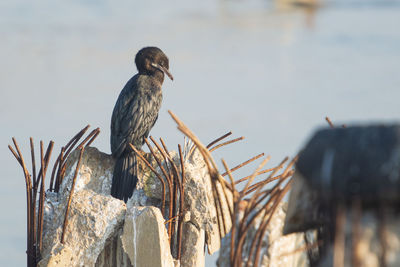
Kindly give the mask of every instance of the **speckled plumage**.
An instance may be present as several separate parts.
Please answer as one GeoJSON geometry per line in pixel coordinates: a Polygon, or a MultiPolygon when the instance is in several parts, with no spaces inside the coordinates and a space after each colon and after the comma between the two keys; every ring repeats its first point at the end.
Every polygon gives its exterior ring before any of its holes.
{"type": "Polygon", "coordinates": [[[111,129],[111,150],[114,156],[117,157],[121,156],[127,148],[128,144],[132,143],[135,147],[140,149],[148,135],[150,130],[153,126],[157,119],[159,110],[161,105],[162,97],[161,85],[155,83],[153,78],[150,76],[137,74],[131,78],[121,92],[113,111],[111,129]]]}
{"type": "Polygon", "coordinates": [[[160,49],[153,47],[148,47],[139,51],[136,56],[135,60],[139,73],[132,77],[127,83],[121,92],[115,105],[112,116],[111,125],[111,149],[113,157],[116,158],[116,162],[112,184],[111,195],[117,198],[122,199],[126,202],[132,194],[137,182],[137,175],[136,156],[129,146],[130,143],[140,150],[144,143],[144,139],[148,137],[150,131],[157,119],[162,100],[162,92],[161,88],[164,78],[164,72],[172,79],[172,77],[168,70],[169,66],[168,59],[160,49]]]}

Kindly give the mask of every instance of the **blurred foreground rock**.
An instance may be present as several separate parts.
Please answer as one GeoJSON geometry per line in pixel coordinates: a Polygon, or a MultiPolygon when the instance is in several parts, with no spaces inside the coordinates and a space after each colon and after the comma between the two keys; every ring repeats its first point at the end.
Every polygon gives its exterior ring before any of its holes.
{"type": "Polygon", "coordinates": [[[400,266],[400,214],[398,208],[400,200],[400,126],[396,125],[386,126],[379,125],[320,130],[314,135],[300,154],[295,173],[284,230],[287,234],[291,233],[318,230],[318,235],[314,241],[318,239],[320,244],[312,260],[312,266],[333,266],[335,259],[340,266],[361,266],[366,267],[389,266],[400,266]],[[338,245],[335,251],[335,241],[338,245]]]}
{"type": "MultiPolygon", "coordinates": [[[[70,208],[64,244],[60,243],[65,210],[79,153],[75,150],[68,159],[66,175],[61,185],[59,193],[46,192],[43,248],[41,253],[42,257],[39,266],[177,266],[204,266],[204,248],[206,244],[210,254],[220,249],[220,243],[217,220],[208,172],[201,155],[195,152],[190,159],[185,159],[186,180],[184,204],[185,210],[183,229],[182,252],[181,263],[176,262],[171,255],[165,221],[159,208],[161,204],[161,184],[157,177],[138,159],[140,177],[134,194],[127,204],[110,196],[111,184],[114,162],[111,156],[89,147],[85,150],[77,178],[70,208]]],[[[177,166],[181,165],[175,152],[170,152],[177,166]]],[[[149,154],[144,156],[156,166],[158,166],[149,154]]],[[[167,208],[169,199],[165,199],[167,208]]],[[[229,209],[225,208],[225,214],[229,209]]]]}

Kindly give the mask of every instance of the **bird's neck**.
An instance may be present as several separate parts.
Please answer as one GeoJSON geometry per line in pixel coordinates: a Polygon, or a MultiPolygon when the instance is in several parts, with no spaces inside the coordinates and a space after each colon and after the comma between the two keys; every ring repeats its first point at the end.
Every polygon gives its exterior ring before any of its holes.
{"type": "Polygon", "coordinates": [[[154,72],[139,72],[139,74],[148,76],[155,80],[156,82],[160,84],[160,87],[163,83],[164,79],[164,73],[161,71],[158,71],[154,72]]]}
{"type": "Polygon", "coordinates": [[[164,76],[164,73],[161,71],[157,71],[151,75],[160,83],[161,86],[163,83],[165,74],[164,76]]]}

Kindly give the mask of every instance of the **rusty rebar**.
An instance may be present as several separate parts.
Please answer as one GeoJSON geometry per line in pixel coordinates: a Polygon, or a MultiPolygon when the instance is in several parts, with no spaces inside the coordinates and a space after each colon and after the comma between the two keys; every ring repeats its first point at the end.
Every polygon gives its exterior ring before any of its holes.
{"type": "Polygon", "coordinates": [[[278,182],[275,186],[272,187],[272,189],[261,191],[262,187],[258,188],[257,189],[257,190],[249,200],[249,203],[246,208],[244,212],[244,217],[250,216],[251,211],[257,207],[257,205],[261,204],[268,196],[272,196],[279,190],[280,186],[289,176],[283,176],[278,182]],[[264,195],[261,193],[264,192],[264,195]]]}
{"type": "Polygon", "coordinates": [[[360,267],[361,265],[362,260],[361,259],[362,255],[359,254],[360,248],[361,226],[361,201],[359,196],[353,198],[351,203],[352,207],[352,240],[351,245],[352,243],[352,250],[351,248],[352,254],[351,258],[352,260],[352,266],[356,267],[360,267]]]}
{"type": "Polygon", "coordinates": [[[167,220],[165,220],[164,224],[167,224],[176,220],[179,220],[179,217],[182,215],[179,214],[167,220]]]}
{"type": "Polygon", "coordinates": [[[72,141],[76,141],[74,140],[79,137],[80,139],[86,131],[87,131],[90,126],[89,124],[82,129],[73,137],[71,139],[65,146],[67,148],[74,142],[72,141]]]}
{"type": "MultiPolygon", "coordinates": [[[[249,201],[239,225],[238,240],[237,250],[235,252],[234,259],[235,265],[240,267],[242,246],[244,245],[244,243],[247,231],[254,221],[261,213],[267,209],[276,196],[279,191],[279,187],[284,180],[282,178],[271,190],[270,192],[266,192],[266,195],[270,197],[263,206],[263,207],[256,212],[249,220],[247,219],[251,211],[255,208],[254,203],[258,201],[255,200],[260,196],[259,192],[255,193],[249,201]]],[[[280,163],[282,164],[286,161],[285,159],[280,163]]]]}
{"type": "Polygon", "coordinates": [[[335,128],[332,122],[329,117],[326,116],[325,119],[331,128],[335,128]]]}
{"type": "MultiPolygon", "coordinates": [[[[172,217],[178,216],[177,206],[178,204],[177,197],[178,199],[178,190],[179,190],[175,181],[173,184],[173,198],[171,202],[172,202],[172,217]]],[[[173,220],[170,224],[172,229],[170,239],[170,248],[172,253],[174,252],[174,248],[176,243],[176,232],[177,220],[173,220]]],[[[173,255],[174,259],[176,255],[173,255]]]]}
{"type": "Polygon", "coordinates": [[[241,137],[228,141],[225,142],[215,146],[209,149],[210,152],[212,152],[217,149],[224,146],[232,143],[237,142],[244,139],[243,135],[242,137],[241,137]]]}
{"type": "MultiPolygon", "coordinates": [[[[172,176],[171,180],[177,182],[172,184],[174,188],[173,193],[173,199],[169,202],[173,204],[173,217],[179,217],[177,227],[175,221],[171,222],[171,226],[173,225],[174,232],[170,235],[171,239],[176,236],[176,242],[178,243],[177,252],[177,258],[180,258],[181,248],[181,238],[182,224],[181,222],[183,218],[179,215],[182,215],[184,196],[184,190],[183,186],[184,180],[183,176],[180,180],[181,175],[185,175],[184,170],[180,176],[177,166],[173,160],[170,156],[167,148],[164,141],[160,137],[160,140],[164,148],[164,152],[155,140],[151,136],[151,139],[156,146],[164,157],[166,161],[168,160],[170,163],[172,172],[172,176]],[[179,206],[177,205],[178,203],[177,199],[178,193],[179,189],[179,206]],[[177,233],[175,236],[175,229],[177,233]]],[[[180,157],[181,165],[183,164],[183,160],[182,151],[179,144],[178,149],[180,149],[180,157]]],[[[171,241],[171,249],[172,251],[174,246],[171,241]]]]}
{"type": "Polygon", "coordinates": [[[256,207],[262,203],[269,195],[270,194],[272,193],[272,190],[264,190],[264,191],[257,193],[259,194],[254,194],[254,196],[256,200],[256,201],[252,206],[253,208],[256,207]]]}
{"type": "MultiPolygon", "coordinates": [[[[217,181],[220,184],[223,195],[225,199],[226,205],[228,208],[230,218],[232,221],[233,211],[233,207],[231,207],[230,201],[228,198],[226,191],[226,187],[227,183],[218,173],[218,171],[215,171],[214,178],[213,176],[212,178],[210,173],[212,188],[213,193],[214,191],[217,198],[217,204],[219,205],[220,215],[222,220],[223,228],[224,231],[222,237],[226,235],[228,231],[225,221],[225,218],[223,210],[222,200],[220,196],[220,192],[217,185],[217,181]]],[[[218,214],[218,207],[217,209],[217,216],[218,214]]]]}
{"type": "Polygon", "coordinates": [[[185,170],[183,158],[182,149],[180,145],[178,143],[179,157],[180,157],[181,171],[182,183],[181,188],[180,201],[179,214],[181,215],[178,219],[178,234],[177,238],[178,242],[178,246],[177,253],[178,253],[177,258],[180,262],[181,256],[182,237],[184,210],[184,194],[185,174],[185,170]]]}
{"type": "MultiPolygon", "coordinates": [[[[171,116],[178,126],[178,129],[194,142],[197,147],[202,155],[205,163],[209,172],[211,183],[212,186],[217,187],[213,184],[215,180],[219,181],[223,189],[225,189],[226,181],[222,179],[222,178],[219,174],[217,166],[215,162],[210,153],[212,149],[208,150],[201,142],[197,137],[178,117],[170,111],[168,111],[171,116]]],[[[216,190],[212,190],[215,204],[216,212],[218,217],[217,219],[220,236],[221,238],[225,235],[226,231],[225,230],[223,234],[221,224],[225,227],[223,209],[222,211],[221,202],[219,196],[219,191],[216,195],[216,190]],[[221,215],[221,221],[219,215],[221,215]]],[[[218,146],[226,145],[226,144],[234,142],[236,140],[232,140],[218,146]]],[[[238,139],[243,139],[242,137],[238,139]]]]}
{"type": "Polygon", "coordinates": [[[239,201],[245,196],[244,192],[246,192],[248,188],[253,181],[256,176],[256,175],[265,164],[270,160],[270,156],[267,156],[259,165],[248,180],[242,192],[239,196],[239,201]]]}
{"type": "MultiPolygon", "coordinates": [[[[215,190],[211,189],[212,193],[214,202],[214,204],[216,211],[217,221],[219,233],[220,239],[221,241],[224,236],[224,233],[221,231],[225,230],[223,215],[222,213],[223,213],[220,202],[217,200],[219,200],[218,195],[215,191],[215,190]]],[[[211,179],[211,184],[213,188],[213,182],[211,179]]]]}
{"type": "Polygon", "coordinates": [[[100,133],[100,129],[98,128],[97,128],[98,130],[96,132],[85,146],[85,147],[89,147],[91,144],[97,137],[100,133]]]}
{"type": "MultiPolygon", "coordinates": [[[[171,176],[171,170],[168,164],[167,156],[166,153],[168,153],[161,148],[161,147],[151,135],[150,138],[151,140],[157,148],[161,155],[163,156],[166,167],[168,172],[168,176],[171,176]]],[[[170,177],[167,178],[170,179],[170,177]]]]}
{"type": "Polygon", "coordinates": [[[30,241],[32,247],[33,245],[33,251],[35,251],[35,264],[37,261],[37,250],[36,248],[37,240],[36,223],[36,194],[37,192],[36,187],[37,189],[36,182],[37,184],[36,177],[36,166],[34,148],[33,138],[31,136],[30,139],[31,156],[32,162],[32,171],[33,191],[33,195],[31,192],[32,199],[31,203],[35,203],[31,208],[31,218],[30,220],[32,224],[31,227],[30,236],[31,234],[30,241]]]}
{"type": "MultiPolygon", "coordinates": [[[[70,153],[71,153],[75,146],[86,132],[90,126],[91,125],[87,125],[87,126],[77,133],[65,146],[64,160],[62,163],[61,167],[61,171],[65,169],[66,163],[67,158],[68,158],[70,153]]],[[[61,184],[64,177],[63,178],[62,171],[61,174],[59,183],[61,184]]]]}
{"type": "MultiPolygon", "coordinates": [[[[41,167],[39,170],[37,177],[37,181],[35,186],[34,187],[35,190],[37,190],[37,188],[39,185],[39,183],[43,174],[44,169],[41,167]]],[[[51,155],[51,151],[48,150],[50,150],[51,149],[52,151],[53,145],[50,146],[50,142],[47,148],[46,153],[44,155],[44,162],[47,162],[49,159],[49,157],[51,155]],[[50,155],[49,154],[49,153],[50,152],[50,155]]],[[[51,141],[51,142],[55,143],[52,141],[51,141]]]]}
{"type": "Polygon", "coordinates": [[[32,198],[31,203],[33,204],[31,208],[31,219],[30,219],[32,226],[31,224],[30,237],[30,241],[32,249],[31,248],[32,253],[36,253],[34,255],[34,264],[36,264],[38,260],[38,255],[40,251],[37,250],[38,245],[37,238],[37,233],[36,228],[37,230],[36,209],[37,184],[39,177],[37,177],[36,172],[36,165],[34,149],[34,144],[33,139],[31,136],[30,139],[31,156],[32,164],[32,181],[33,183],[31,192],[31,196],[32,198]]]}
{"type": "MultiPolygon", "coordinates": [[[[266,179],[267,180],[273,177],[283,166],[288,159],[288,157],[285,157],[280,163],[277,167],[274,168],[274,169],[269,175],[266,179]]],[[[245,217],[249,214],[250,210],[254,208],[255,207],[254,204],[256,201],[256,200],[253,196],[250,200],[249,204],[246,209],[244,213],[245,214],[244,217],[245,217]]],[[[294,158],[290,164],[285,168],[287,169],[283,172],[285,175],[286,170],[290,168],[294,163],[296,158],[294,158]]],[[[260,191],[261,191],[262,187],[257,187],[255,195],[257,196],[260,191]]],[[[282,182],[284,180],[280,180],[273,188],[273,189],[278,187],[282,182]]],[[[241,195],[246,195],[247,190],[244,189],[242,192],[244,193],[239,195],[243,196],[241,195]]],[[[248,183],[249,183],[252,178],[249,178],[248,183]]]]}
{"type": "Polygon", "coordinates": [[[258,266],[259,255],[262,244],[262,240],[265,235],[266,229],[272,219],[273,216],[277,208],[281,202],[283,198],[291,187],[293,180],[289,180],[282,190],[279,191],[277,198],[274,203],[273,207],[271,209],[269,217],[265,224],[259,237],[258,247],[256,251],[255,260],[255,266],[258,266]]]}
{"type": "MultiPolygon", "coordinates": [[[[168,166],[167,155],[165,155],[166,152],[162,149],[156,141],[150,135],[150,138],[164,158],[165,163],[168,169],[168,175],[164,174],[166,178],[168,186],[169,196],[170,201],[169,202],[169,206],[168,213],[169,211],[168,218],[168,222],[173,216],[173,198],[174,200],[173,193],[173,179],[170,168],[168,166]]],[[[170,244],[171,246],[172,238],[171,239],[172,232],[172,225],[170,222],[168,225],[168,233],[170,244]]],[[[162,213],[164,217],[164,212],[162,212],[162,213]]],[[[162,204],[165,205],[165,203],[162,204]]]]}
{"type": "Polygon", "coordinates": [[[178,180],[177,178],[176,180],[178,184],[179,188],[182,188],[182,185],[180,179],[179,180],[180,175],[177,167],[175,163],[169,154],[169,153],[164,141],[160,138],[161,141],[165,151],[166,152],[165,155],[169,160],[171,166],[173,171],[177,176],[178,180]]]}
{"type": "MultiPolygon", "coordinates": [[[[264,153],[260,153],[262,154],[259,154],[244,162],[236,166],[229,170],[231,173],[244,166],[261,157],[264,156],[264,153]]],[[[222,174],[222,176],[226,176],[228,173],[228,171],[226,171],[226,172],[222,174]]]]}
{"type": "Polygon", "coordinates": [[[33,263],[36,261],[35,258],[36,253],[33,251],[32,236],[32,231],[34,231],[34,229],[32,229],[31,219],[32,213],[31,215],[32,207],[32,184],[30,178],[29,172],[27,170],[22,154],[20,150],[17,142],[15,138],[13,136],[12,140],[17,151],[16,153],[13,148],[9,145],[8,146],[10,150],[17,160],[21,166],[23,170],[26,184],[27,206],[27,265],[29,266],[33,266],[33,263]]]}
{"type": "Polygon", "coordinates": [[[65,148],[63,147],[62,146],[61,151],[56,160],[54,163],[51,176],[49,188],[49,191],[53,191],[54,186],[55,186],[54,181],[56,170],[60,168],[59,164],[62,159],[63,155],[65,151],[65,148]]]}
{"type": "MultiPolygon", "coordinates": [[[[59,188],[61,184],[62,178],[62,170],[64,165],[65,157],[65,147],[62,147],[58,158],[55,163],[56,165],[57,163],[57,173],[55,178],[54,191],[57,192],[59,191],[59,188]]],[[[55,168],[54,166],[53,169],[52,175],[53,175],[55,168]]]]}
{"type": "Polygon", "coordinates": [[[174,176],[171,169],[173,166],[171,165],[175,163],[172,161],[168,151],[167,147],[161,137],[160,140],[164,148],[164,150],[163,150],[153,137],[149,136],[151,140],[160,152],[163,157],[165,161],[165,163],[168,168],[168,175],[165,175],[168,185],[169,198],[168,219],[170,222],[168,225],[168,235],[170,243],[171,250],[172,252],[173,242],[173,232],[175,231],[175,227],[173,227],[175,223],[174,219],[171,221],[169,220],[177,215],[175,211],[176,207],[176,186],[174,182],[174,176]],[[170,169],[168,166],[168,161],[170,161],[171,167],[170,169]]]}
{"type": "MultiPolygon", "coordinates": [[[[141,154],[132,144],[129,144],[132,149],[141,160],[150,168],[160,181],[162,185],[162,202],[165,203],[165,183],[161,176],[154,168],[141,154]]],[[[164,203],[163,205],[165,205],[164,203]]]]}
{"type": "MultiPolygon", "coordinates": [[[[99,135],[100,129],[101,128],[97,128],[93,130],[92,131],[77,147],[77,149],[81,149],[85,144],[87,142],[94,136],[97,137],[98,133],[99,135]]],[[[91,141],[86,147],[90,145],[90,144],[94,139],[91,140],[91,141]]]]}
{"type": "Polygon", "coordinates": [[[206,148],[192,131],[171,111],[169,109],[168,112],[173,119],[177,124],[178,126],[177,128],[189,138],[193,141],[199,150],[203,157],[209,171],[210,175],[210,177],[218,176],[218,169],[216,164],[214,160],[211,155],[210,151],[206,148]]]}
{"type": "Polygon", "coordinates": [[[43,212],[44,192],[44,186],[45,170],[44,172],[45,167],[43,147],[43,141],[40,141],[40,161],[41,169],[42,171],[40,176],[40,173],[38,177],[39,181],[37,182],[41,182],[40,194],[39,198],[38,223],[38,227],[37,231],[38,241],[39,251],[41,250],[42,244],[41,234],[43,229],[42,222],[43,224],[43,212]]]}
{"type": "MultiPolygon", "coordinates": [[[[272,191],[270,197],[268,200],[263,206],[261,209],[257,210],[253,216],[248,220],[247,219],[250,213],[247,214],[245,213],[240,221],[240,223],[238,229],[238,239],[235,252],[234,253],[234,262],[235,266],[241,266],[240,261],[241,263],[242,257],[242,249],[248,230],[255,220],[270,204],[274,199],[276,193],[276,189],[273,193],[272,191]]],[[[249,206],[250,204],[250,200],[248,204],[249,206]]],[[[256,197],[256,195],[252,197],[256,197]]]]}
{"type": "Polygon", "coordinates": [[[232,224],[231,229],[231,233],[230,254],[230,264],[233,265],[234,254],[234,250],[236,238],[236,221],[238,209],[237,196],[236,197],[237,190],[236,192],[234,180],[232,176],[231,171],[228,166],[224,159],[221,159],[222,162],[226,171],[231,182],[233,203],[233,213],[231,217],[232,224]]]}
{"type": "Polygon", "coordinates": [[[80,131],[69,141],[65,147],[66,152],[65,153],[65,159],[68,158],[69,153],[70,153],[76,144],[80,139],[86,132],[90,126],[91,125],[88,125],[85,127],[80,131]]]}
{"type": "MultiPolygon", "coordinates": [[[[214,180],[214,189],[218,198],[218,201],[220,206],[221,214],[223,225],[224,232],[223,236],[224,236],[228,233],[228,229],[227,225],[225,221],[225,215],[223,209],[224,205],[223,204],[222,198],[220,195],[220,193],[217,184],[218,180],[214,180]]],[[[228,208],[228,213],[230,217],[230,220],[233,215],[233,210],[231,207],[230,202],[225,191],[223,185],[222,187],[222,183],[220,183],[222,191],[223,191],[223,196],[225,197],[225,201],[228,208]]]]}
{"type": "MultiPolygon", "coordinates": [[[[90,125],[88,125],[81,130],[63,147],[64,149],[63,155],[60,154],[60,158],[59,159],[57,158],[56,162],[59,160],[58,170],[57,173],[55,182],[54,191],[57,192],[59,191],[59,187],[61,184],[63,180],[65,172],[66,166],[66,160],[68,159],[69,155],[81,138],[87,131],[89,129],[90,125]]],[[[96,128],[92,133],[97,130],[100,128],[96,128]]],[[[54,171],[54,167],[53,166],[53,171],[54,171]]],[[[91,142],[94,140],[93,138],[91,142]]],[[[55,164],[54,166],[56,166],[56,163],[55,164]]]]}
{"type": "Polygon", "coordinates": [[[280,192],[277,197],[277,199],[274,203],[272,208],[271,209],[269,217],[263,226],[261,234],[259,235],[259,239],[258,246],[256,250],[254,265],[254,266],[258,266],[259,257],[260,251],[262,244],[262,242],[261,242],[264,235],[265,235],[266,229],[274,214],[279,204],[290,188],[293,180],[289,180],[287,184],[285,186],[280,192]]]}
{"type": "Polygon", "coordinates": [[[333,267],[342,267],[344,266],[345,246],[345,226],[346,220],[345,207],[343,203],[338,203],[336,207],[335,230],[334,237],[333,252],[333,267]]]}
{"type": "MultiPolygon", "coordinates": [[[[266,220],[266,217],[271,213],[269,213],[271,209],[270,207],[278,197],[279,193],[279,189],[272,197],[271,195],[271,201],[270,205],[268,205],[264,206],[261,210],[259,214],[262,215],[260,214],[264,213],[261,220],[259,225],[253,238],[251,243],[250,248],[248,255],[248,259],[246,265],[246,267],[250,267],[250,263],[254,263],[254,259],[253,261],[251,260],[254,250],[255,248],[256,250],[256,244],[259,244],[259,237],[261,234],[265,220],[266,220]]],[[[239,249],[242,250],[242,248],[239,249]]]]}
{"type": "MultiPolygon", "coordinates": [[[[37,240],[39,251],[43,250],[42,249],[42,245],[43,225],[44,208],[45,192],[45,178],[49,162],[54,144],[55,143],[51,140],[44,156],[43,151],[43,143],[44,142],[40,141],[40,145],[41,167],[41,179],[37,182],[41,182],[40,196],[39,201],[38,222],[38,227],[37,240]]],[[[35,194],[36,196],[36,191],[35,194]]]]}
{"type": "Polygon", "coordinates": [[[232,134],[231,130],[230,132],[227,133],[216,139],[208,144],[206,147],[208,149],[215,144],[220,141],[224,139],[232,134]]]}
{"type": "Polygon", "coordinates": [[[12,147],[11,145],[8,145],[9,150],[10,150],[20,165],[22,166],[21,160],[18,155],[16,151],[15,153],[15,151],[12,147]]]}
{"type": "Polygon", "coordinates": [[[160,137],[160,141],[164,149],[168,156],[169,156],[169,152],[163,139],[161,138],[160,137]]]}
{"type": "MultiPolygon", "coordinates": [[[[251,193],[256,190],[261,186],[261,187],[269,183],[282,178],[286,176],[289,176],[293,174],[294,173],[293,169],[289,174],[282,174],[272,177],[269,178],[263,181],[261,181],[250,186],[246,192],[244,192],[245,195],[249,195],[247,194],[251,193]]],[[[241,191],[240,193],[242,193],[241,191]]]]}
{"type": "MultiPolygon", "coordinates": [[[[273,171],[278,167],[273,167],[275,168],[271,168],[261,171],[257,172],[256,176],[258,176],[265,173],[272,171],[273,171]]],[[[235,184],[238,184],[249,179],[252,175],[248,175],[250,176],[247,176],[238,180],[235,181],[235,184]]]]}
{"type": "MultiPolygon", "coordinates": [[[[272,188],[270,192],[271,194],[278,188],[280,188],[280,185],[287,179],[292,176],[293,172],[291,169],[293,165],[294,165],[298,158],[298,156],[295,156],[292,160],[286,167],[286,168],[283,172],[277,184],[272,188]]],[[[251,198],[249,202],[248,209],[246,209],[244,218],[245,216],[246,218],[246,213],[249,214],[252,209],[256,208],[256,204],[257,206],[263,200],[256,201],[257,197],[259,196],[259,192],[260,192],[263,186],[259,186],[256,190],[258,190],[254,193],[255,197],[251,198]]],[[[266,180],[270,179],[281,167],[286,162],[288,158],[286,157],[280,164],[269,176],[266,180]]]]}
{"type": "Polygon", "coordinates": [[[190,138],[189,140],[186,136],[184,136],[184,140],[186,148],[184,152],[184,157],[186,158],[190,158],[193,154],[197,147],[193,142],[190,138]]]}
{"type": "MultiPolygon", "coordinates": [[[[18,144],[15,138],[13,137],[12,139],[15,147],[17,151],[19,157],[19,161],[27,178],[30,177],[29,173],[26,167],[26,165],[21,152],[19,148],[18,144]]],[[[30,186],[31,189],[32,187],[32,185],[30,179],[28,179],[30,186]]]]}
{"type": "Polygon", "coordinates": [[[34,146],[33,139],[34,138],[30,137],[30,145],[31,151],[32,167],[32,176],[33,186],[35,187],[37,182],[36,177],[36,170],[35,159],[34,146]]]}
{"type": "MultiPolygon", "coordinates": [[[[183,191],[181,182],[180,175],[179,171],[175,163],[172,158],[168,155],[167,155],[170,162],[172,168],[173,176],[175,183],[173,184],[174,186],[173,205],[173,216],[176,216],[178,213],[178,202],[177,200],[178,192],[179,190],[179,195],[182,196],[182,191],[183,191]]],[[[176,229],[177,226],[175,221],[174,223],[172,236],[176,237],[175,236],[175,231],[180,229],[176,229]]],[[[171,248],[172,250],[172,245],[171,248]]]]}
{"type": "MultiPolygon", "coordinates": [[[[161,162],[158,158],[147,139],[146,137],[144,140],[150,151],[157,163],[165,177],[165,178],[168,182],[168,175],[165,170],[161,162]]],[[[164,214],[165,206],[165,187],[163,191],[164,192],[162,192],[164,196],[164,201],[163,201],[161,210],[162,214],[164,214]]]]}
{"type": "MultiPolygon", "coordinates": [[[[172,244],[172,224],[170,221],[173,216],[173,202],[174,198],[173,181],[173,175],[171,172],[171,170],[168,165],[168,161],[167,159],[170,155],[166,155],[167,151],[165,143],[163,143],[164,149],[164,151],[160,146],[157,142],[156,142],[152,136],[150,136],[150,138],[157,148],[159,152],[160,152],[164,159],[165,164],[167,167],[168,171],[168,175],[165,176],[167,181],[168,187],[169,196],[170,202],[169,200],[168,218],[167,222],[170,222],[168,225],[168,230],[167,228],[170,243],[170,247],[172,244]]],[[[162,213],[163,215],[164,217],[164,213],[162,213]]]]}
{"type": "MultiPolygon", "coordinates": [[[[224,218],[225,218],[222,206],[221,192],[217,183],[219,182],[228,205],[230,204],[225,191],[226,186],[232,191],[233,201],[233,208],[229,209],[232,222],[231,247],[231,255],[234,250],[234,256],[230,255],[231,263],[235,266],[241,266],[237,264],[241,259],[240,246],[246,236],[246,232],[260,213],[264,210],[260,210],[247,221],[249,215],[251,210],[245,210],[245,220],[241,221],[249,223],[241,225],[243,229],[240,226],[236,235],[236,219],[239,208],[239,204],[246,194],[251,192],[257,190],[253,196],[249,201],[248,207],[256,208],[253,205],[261,204],[269,195],[269,198],[263,206],[271,211],[267,213],[272,216],[278,205],[287,191],[291,184],[291,179],[282,190],[280,185],[294,173],[289,165],[283,173],[274,177],[275,173],[283,167],[284,162],[286,162],[287,158],[277,167],[268,170],[260,171],[262,166],[255,171],[252,175],[240,181],[235,182],[229,171],[234,171],[236,167],[230,170],[225,163],[226,172],[222,175],[228,175],[231,180],[230,184],[219,175],[218,170],[213,159],[209,153],[221,146],[243,139],[240,138],[217,145],[210,149],[216,142],[214,142],[205,148],[197,137],[187,128],[185,124],[176,117],[176,115],[169,111],[170,114],[177,124],[179,130],[183,132],[185,136],[192,140],[202,155],[206,165],[209,171],[215,208],[218,217],[217,220],[220,236],[221,237],[226,233],[224,218]],[[255,177],[260,174],[264,173],[274,171],[267,179],[256,184],[252,184],[255,177]],[[279,181],[272,190],[268,190],[260,191],[267,183],[279,179],[279,181]],[[245,187],[241,193],[237,192],[235,188],[235,184],[247,180],[245,187]],[[237,245],[234,244],[237,239],[237,245]],[[235,246],[240,249],[234,249],[235,246]],[[238,258],[238,262],[234,261],[238,258]]],[[[269,159],[269,157],[264,160],[264,165],[269,159]]],[[[268,225],[269,220],[266,220],[264,225],[268,225]]],[[[246,163],[239,165],[237,167],[242,167],[246,163]]]]}
{"type": "Polygon", "coordinates": [[[80,166],[84,150],[84,148],[81,148],[80,151],[79,158],[76,167],[72,182],[71,187],[71,188],[67,204],[65,214],[63,226],[61,239],[61,243],[64,244],[64,242],[65,234],[68,223],[68,218],[69,210],[72,198],[74,192],[74,188],[77,176],[80,166]]]}

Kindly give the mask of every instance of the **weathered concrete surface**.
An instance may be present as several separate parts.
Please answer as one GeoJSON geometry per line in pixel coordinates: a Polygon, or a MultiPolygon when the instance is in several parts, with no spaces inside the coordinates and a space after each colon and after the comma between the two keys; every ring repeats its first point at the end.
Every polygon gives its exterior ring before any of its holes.
{"type": "MultiPolygon", "coordinates": [[[[309,264],[306,251],[293,252],[300,248],[304,247],[305,243],[303,234],[293,234],[284,236],[282,233],[286,211],[287,203],[281,203],[278,207],[266,229],[261,248],[260,266],[281,267],[285,267],[289,266],[294,267],[304,267],[309,266],[309,264]]],[[[263,214],[260,214],[248,231],[243,248],[242,257],[244,264],[247,262],[251,244],[254,239],[256,232],[260,225],[263,214]]],[[[226,267],[231,266],[229,261],[230,245],[230,233],[223,240],[219,258],[217,262],[219,267],[226,267]]],[[[240,217],[243,216],[243,213],[239,213],[240,217]]]]}
{"type": "Polygon", "coordinates": [[[169,240],[165,226],[163,217],[159,209],[154,207],[140,207],[130,206],[126,215],[122,236],[121,236],[123,247],[129,256],[130,260],[134,266],[139,267],[151,266],[156,267],[166,267],[175,266],[170,251],[169,244],[169,240]]]}
{"type": "MultiPolygon", "coordinates": [[[[196,150],[193,155],[185,164],[186,176],[185,199],[185,208],[190,211],[190,216],[189,223],[193,224],[198,229],[204,230],[205,236],[205,241],[207,245],[208,253],[212,254],[220,249],[220,239],[218,227],[217,216],[212,190],[211,182],[206,165],[201,154],[196,150]]],[[[227,232],[229,232],[231,225],[231,221],[229,215],[229,210],[221,189],[217,188],[223,205],[223,212],[226,224],[227,232]]],[[[232,195],[228,191],[228,201],[232,202],[232,195]]]]}
{"type": "MultiPolygon", "coordinates": [[[[82,190],[91,190],[96,193],[101,195],[110,196],[112,179],[114,166],[114,160],[110,155],[100,152],[97,148],[91,147],[85,149],[82,159],[81,166],[79,171],[79,175],[77,178],[75,186],[75,192],[82,190]]],[[[79,151],[75,150],[71,154],[67,162],[66,174],[63,182],[60,187],[60,192],[59,194],[61,197],[69,195],[72,180],[79,155],[79,151]]]]}
{"type": "MultiPolygon", "coordinates": [[[[154,207],[161,207],[161,185],[159,180],[148,168],[143,162],[139,160],[139,181],[132,197],[129,201],[130,209],[126,216],[126,206],[124,202],[111,197],[110,193],[114,162],[111,156],[100,152],[94,148],[87,148],[84,153],[75,186],[74,194],[70,208],[69,221],[65,237],[65,244],[60,244],[60,240],[65,210],[77,161],[79,155],[78,151],[73,152],[68,160],[66,175],[58,193],[47,193],[45,206],[44,227],[44,235],[41,266],[116,266],[170,266],[179,264],[173,260],[169,250],[164,222],[159,209],[154,207]],[[147,247],[153,250],[141,249],[147,247]],[[119,239],[122,235],[124,242],[119,239]],[[133,229],[137,230],[135,235],[133,229]],[[156,245],[158,239],[158,250],[156,245]],[[153,233],[150,238],[149,233],[153,233]]],[[[184,215],[181,266],[204,266],[204,247],[206,243],[210,253],[218,251],[220,244],[216,214],[208,171],[200,154],[195,152],[191,158],[185,160],[186,180],[184,204],[186,212],[184,215]]],[[[171,156],[178,167],[180,163],[176,152],[171,152],[171,156]]],[[[158,166],[150,154],[144,154],[146,158],[152,162],[153,166],[158,166]]],[[[224,207],[225,219],[228,223],[228,208],[224,207]]],[[[226,207],[225,199],[220,189],[221,199],[226,207]]]]}
{"type": "Polygon", "coordinates": [[[196,226],[189,222],[183,224],[183,241],[181,262],[181,266],[197,266],[202,267],[200,266],[205,266],[205,252],[204,248],[205,240],[205,234],[203,229],[199,230],[196,226]]]}
{"type": "Polygon", "coordinates": [[[107,240],[122,226],[126,209],[125,203],[110,196],[110,184],[112,172],[112,160],[110,156],[100,152],[94,148],[87,148],[83,156],[82,164],[77,177],[74,193],[71,203],[65,237],[65,243],[61,245],[60,241],[66,205],[68,199],[78,155],[78,151],[73,152],[69,160],[66,175],[60,188],[59,194],[51,193],[47,193],[45,205],[44,224],[44,234],[42,256],[39,266],[94,266],[98,256],[103,249],[107,240]],[[92,178],[96,175],[96,179],[92,178]]]}
{"type": "Polygon", "coordinates": [[[120,236],[122,233],[122,229],[116,233],[116,235],[107,240],[105,246],[103,250],[99,255],[96,262],[95,267],[111,267],[115,266],[122,267],[131,267],[133,266],[130,261],[129,257],[126,253],[122,246],[122,242],[120,236]]]}

